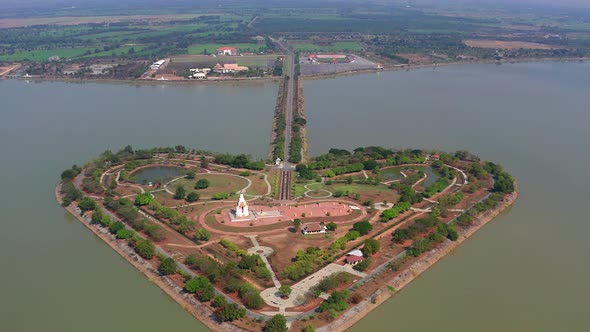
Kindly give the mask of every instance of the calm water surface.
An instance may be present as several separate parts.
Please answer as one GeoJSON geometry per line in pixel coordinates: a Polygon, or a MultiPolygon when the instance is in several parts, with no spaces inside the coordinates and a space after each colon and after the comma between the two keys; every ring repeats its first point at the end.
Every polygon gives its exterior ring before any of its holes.
{"type": "MultiPolygon", "coordinates": [[[[365,145],[471,150],[486,159],[500,162],[520,180],[521,196],[514,208],[467,241],[464,245],[352,329],[356,331],[590,331],[587,301],[590,295],[590,250],[586,240],[590,230],[587,206],[590,201],[588,166],[590,159],[590,113],[588,106],[590,83],[590,63],[537,63],[533,64],[461,66],[304,82],[311,153],[318,154],[331,147],[352,148],[365,145]]],[[[0,277],[0,326],[6,331],[161,331],[166,329],[202,331],[206,328],[188,314],[55,203],[52,191],[61,170],[75,163],[82,163],[107,148],[117,149],[128,143],[139,148],[180,144],[218,151],[247,152],[262,158],[267,150],[276,95],[276,85],[174,87],[20,82],[0,80],[0,144],[1,162],[0,211],[0,255],[3,267],[0,277]]]]}
{"type": "Polygon", "coordinates": [[[0,186],[0,261],[2,265],[0,276],[0,331],[102,332],[107,331],[207,331],[205,327],[191,316],[81,224],[55,203],[53,191],[61,171],[75,163],[81,164],[108,148],[115,150],[129,143],[136,147],[171,146],[178,144],[215,151],[236,153],[246,151],[257,157],[264,157],[268,148],[277,89],[275,84],[234,86],[230,85],[186,87],[51,83],[28,83],[17,81],[0,81],[0,178],[2,182],[0,186]]]}
{"type": "Polygon", "coordinates": [[[590,229],[590,220],[587,207],[590,200],[590,106],[590,63],[546,63],[458,66],[402,72],[395,72],[304,82],[310,148],[315,155],[332,147],[351,148],[367,145],[398,147],[436,148],[449,151],[468,149],[486,159],[501,163],[520,181],[521,196],[512,209],[479,232],[459,249],[359,323],[353,331],[590,331],[588,300],[590,296],[590,247],[587,240],[590,229]]]}

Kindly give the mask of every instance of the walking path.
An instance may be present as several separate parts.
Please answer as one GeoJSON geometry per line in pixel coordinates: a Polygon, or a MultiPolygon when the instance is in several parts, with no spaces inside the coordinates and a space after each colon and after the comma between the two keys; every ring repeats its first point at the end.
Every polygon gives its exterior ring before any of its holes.
{"type": "Polygon", "coordinates": [[[256,238],[258,235],[251,235],[247,237],[251,240],[252,244],[253,242],[254,247],[248,249],[249,254],[255,254],[259,255],[265,264],[267,268],[271,274],[272,280],[276,288],[280,288],[281,284],[276,276],[272,267],[268,261],[267,257],[274,252],[273,248],[260,246],[256,238]]]}

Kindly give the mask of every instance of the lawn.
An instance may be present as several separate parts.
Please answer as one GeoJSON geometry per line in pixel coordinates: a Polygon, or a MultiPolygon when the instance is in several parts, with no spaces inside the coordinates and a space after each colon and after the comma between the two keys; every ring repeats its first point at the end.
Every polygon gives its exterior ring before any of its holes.
{"type": "Polygon", "coordinates": [[[65,49],[42,50],[28,51],[16,52],[12,54],[4,54],[0,55],[0,61],[36,61],[40,62],[44,61],[48,61],[49,58],[53,56],[58,56],[61,58],[73,58],[78,57],[84,55],[87,51],[93,52],[95,48],[63,48],[65,49]]]}
{"type": "Polygon", "coordinates": [[[180,185],[184,186],[187,192],[195,191],[199,193],[202,198],[208,198],[217,193],[224,192],[229,193],[236,192],[246,187],[249,183],[243,178],[221,174],[199,174],[192,180],[184,178],[176,181],[169,185],[169,189],[174,192],[180,185]],[[200,179],[205,179],[209,180],[210,184],[208,188],[196,190],[194,189],[195,183],[200,179]]]}
{"type": "Polygon", "coordinates": [[[263,52],[266,50],[266,45],[262,44],[252,43],[237,43],[235,44],[199,44],[191,45],[188,49],[188,54],[208,54],[217,53],[217,49],[224,46],[233,47],[237,48],[240,52],[250,52],[254,53],[263,52]]]}
{"type": "Polygon", "coordinates": [[[376,186],[356,183],[351,184],[339,183],[330,185],[326,185],[323,189],[330,190],[333,194],[339,191],[343,192],[347,192],[353,197],[355,193],[360,195],[360,202],[363,202],[367,200],[372,200],[375,202],[386,201],[394,203],[398,201],[399,197],[397,191],[388,188],[388,186],[380,184],[376,186]]]}
{"type": "Polygon", "coordinates": [[[321,45],[309,43],[297,43],[293,45],[293,46],[296,51],[311,52],[324,52],[347,51],[360,51],[364,48],[357,42],[335,42],[329,45],[321,45]]]}

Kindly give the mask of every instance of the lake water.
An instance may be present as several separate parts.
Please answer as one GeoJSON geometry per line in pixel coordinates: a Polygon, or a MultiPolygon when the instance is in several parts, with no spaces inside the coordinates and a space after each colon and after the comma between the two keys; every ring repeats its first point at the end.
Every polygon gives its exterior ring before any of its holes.
{"type": "MultiPolygon", "coordinates": [[[[471,150],[486,159],[501,163],[520,180],[521,195],[514,208],[484,228],[457,250],[352,329],[356,331],[590,331],[587,300],[590,295],[590,248],[585,242],[590,226],[586,205],[590,202],[590,178],[587,174],[590,160],[590,115],[587,96],[590,85],[590,63],[538,63],[507,65],[472,65],[358,76],[304,82],[310,148],[315,155],[331,147],[352,148],[365,145],[471,150]]],[[[0,276],[0,326],[7,331],[162,331],[168,329],[183,331],[206,331],[204,327],[54,202],[53,190],[60,172],[74,163],[80,164],[107,148],[117,149],[127,144],[143,147],[183,144],[191,147],[231,152],[245,151],[262,158],[267,151],[277,90],[274,84],[238,86],[140,86],[96,84],[33,83],[0,80],[0,152],[2,156],[0,196],[0,256],[3,266],[0,276]]]]}
{"type": "Polygon", "coordinates": [[[28,83],[20,81],[0,81],[0,180],[0,226],[0,259],[2,266],[0,277],[0,331],[100,332],[113,331],[206,331],[206,327],[192,317],[110,248],[56,204],[53,192],[61,171],[75,163],[81,164],[108,148],[115,150],[130,144],[136,147],[171,146],[182,144],[188,147],[235,153],[245,151],[257,157],[264,157],[268,149],[277,90],[276,84],[196,86],[137,86],[117,84],[28,83]]]}
{"type": "Polygon", "coordinates": [[[520,181],[521,195],[513,208],[480,231],[457,250],[355,326],[353,331],[590,331],[588,300],[590,293],[590,247],[586,238],[590,233],[590,220],[587,206],[590,201],[590,177],[588,173],[590,162],[590,63],[546,63],[456,66],[401,72],[393,72],[305,82],[306,111],[311,152],[317,154],[334,147],[350,149],[366,145],[379,145],[402,148],[433,148],[451,151],[467,149],[485,159],[500,163],[520,181]]]}

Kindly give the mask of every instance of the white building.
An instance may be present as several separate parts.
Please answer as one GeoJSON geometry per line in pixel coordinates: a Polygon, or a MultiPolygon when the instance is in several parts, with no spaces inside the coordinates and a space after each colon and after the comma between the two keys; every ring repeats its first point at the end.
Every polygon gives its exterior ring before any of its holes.
{"type": "Polygon", "coordinates": [[[237,55],[238,51],[237,48],[233,47],[221,47],[217,49],[217,54],[220,55],[237,55]]]}
{"type": "Polygon", "coordinates": [[[248,206],[243,194],[240,194],[240,196],[236,209],[236,214],[235,214],[237,218],[245,217],[249,216],[248,206]]]}
{"type": "Polygon", "coordinates": [[[150,67],[150,69],[156,70],[160,69],[160,68],[165,62],[165,60],[161,60],[154,62],[150,67]]]}

